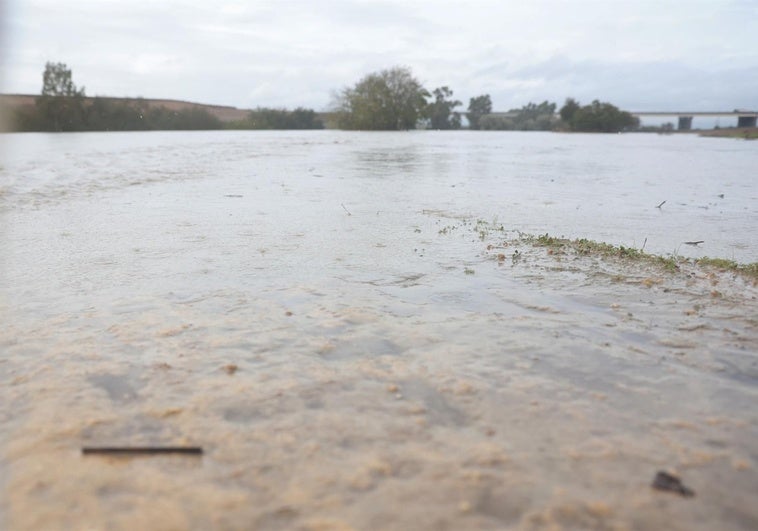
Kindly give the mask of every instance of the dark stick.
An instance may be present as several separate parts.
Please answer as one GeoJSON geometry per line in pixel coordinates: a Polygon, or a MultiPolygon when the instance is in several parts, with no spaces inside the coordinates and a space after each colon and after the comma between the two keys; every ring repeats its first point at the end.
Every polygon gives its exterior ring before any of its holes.
{"type": "Polygon", "coordinates": [[[351,216],[352,215],[344,205],[345,204],[341,204],[342,208],[346,211],[349,216],[351,216]]]}
{"type": "Polygon", "coordinates": [[[663,491],[667,491],[677,493],[684,497],[691,497],[695,495],[694,491],[684,485],[679,477],[664,471],[659,471],[656,475],[651,486],[655,489],[663,491]]]}
{"type": "Polygon", "coordinates": [[[116,454],[142,455],[157,454],[183,454],[200,455],[204,453],[202,447],[174,447],[170,446],[160,447],[147,446],[145,447],[82,447],[82,453],[86,455],[93,454],[111,455],[116,454]]]}
{"type": "Polygon", "coordinates": [[[660,209],[666,202],[666,200],[663,201],[655,207],[660,209]]]}

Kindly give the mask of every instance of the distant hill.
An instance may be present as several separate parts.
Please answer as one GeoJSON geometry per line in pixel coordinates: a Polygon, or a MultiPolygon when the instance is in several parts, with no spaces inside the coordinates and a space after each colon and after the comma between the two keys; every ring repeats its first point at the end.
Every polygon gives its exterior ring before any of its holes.
{"type": "MultiPolygon", "coordinates": [[[[146,104],[150,107],[163,107],[175,111],[191,109],[199,109],[204,110],[224,123],[243,120],[249,116],[250,110],[227,106],[204,104],[179,100],[163,99],[106,97],[98,96],[99,98],[117,103],[141,103],[146,104]]],[[[34,107],[36,98],[40,95],[14,94],[0,94],[0,107],[5,112],[11,111],[16,108],[29,106],[34,107]]],[[[95,97],[84,97],[85,103],[90,104],[95,97]]]]}

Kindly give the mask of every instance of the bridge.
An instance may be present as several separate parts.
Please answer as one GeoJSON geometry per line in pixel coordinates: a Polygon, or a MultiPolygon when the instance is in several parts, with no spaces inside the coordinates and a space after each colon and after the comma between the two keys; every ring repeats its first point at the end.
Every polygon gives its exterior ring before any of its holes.
{"type": "Polygon", "coordinates": [[[737,127],[756,127],[758,116],[758,111],[737,110],[721,112],[717,111],[695,112],[663,112],[659,111],[641,112],[629,112],[634,116],[641,119],[643,117],[665,117],[676,118],[678,121],[678,130],[690,130],[692,127],[692,122],[695,117],[709,117],[713,118],[730,117],[737,117],[737,127]]]}
{"type": "MultiPolygon", "coordinates": [[[[668,111],[630,112],[631,115],[639,119],[643,117],[651,118],[652,117],[677,119],[678,129],[684,131],[692,129],[692,125],[693,119],[697,117],[706,118],[720,118],[724,117],[737,119],[737,127],[756,127],[758,119],[758,111],[751,111],[737,109],[733,111],[687,111],[675,112],[668,111]]],[[[515,117],[519,115],[519,110],[505,111],[494,111],[489,115],[501,117],[515,117]]]]}

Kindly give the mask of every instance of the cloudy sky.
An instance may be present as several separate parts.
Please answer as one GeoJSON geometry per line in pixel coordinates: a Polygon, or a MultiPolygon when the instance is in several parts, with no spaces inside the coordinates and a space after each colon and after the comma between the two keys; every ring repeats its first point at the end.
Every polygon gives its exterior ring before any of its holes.
{"type": "Polygon", "coordinates": [[[726,110],[758,107],[758,0],[519,0],[515,1],[311,0],[187,1],[175,0],[0,0],[3,7],[0,41],[1,92],[39,94],[45,61],[64,62],[73,70],[74,82],[91,95],[136,96],[179,99],[249,108],[258,106],[327,108],[334,90],[356,83],[365,74],[395,65],[407,65],[429,90],[447,84],[466,105],[469,98],[488,92],[497,111],[547,99],[561,103],[569,95],[585,103],[597,98],[630,110],[726,110]]]}

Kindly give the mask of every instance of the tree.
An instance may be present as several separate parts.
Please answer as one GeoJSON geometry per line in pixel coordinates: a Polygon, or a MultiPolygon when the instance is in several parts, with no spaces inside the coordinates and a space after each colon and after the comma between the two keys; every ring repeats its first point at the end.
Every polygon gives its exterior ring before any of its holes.
{"type": "MultiPolygon", "coordinates": [[[[583,132],[619,132],[623,130],[633,129],[639,126],[639,120],[627,112],[621,110],[609,103],[594,100],[590,105],[580,107],[566,114],[571,117],[568,120],[568,124],[571,130],[583,132]]],[[[565,104],[562,111],[566,108],[565,104]]]]}
{"type": "Polygon", "coordinates": [[[150,129],[149,122],[146,118],[148,113],[148,107],[144,101],[138,100],[135,105],[114,99],[95,97],[86,108],[86,129],[93,131],[116,131],[145,130],[150,129]]]}
{"type": "Polygon", "coordinates": [[[297,107],[294,111],[289,111],[285,109],[259,108],[250,112],[247,120],[235,125],[235,127],[246,129],[289,130],[308,129],[324,129],[323,123],[319,118],[315,111],[301,107],[297,107]]]}
{"type": "Polygon", "coordinates": [[[547,131],[553,129],[558,121],[555,115],[556,104],[544,100],[541,104],[536,104],[531,102],[519,109],[511,109],[505,116],[487,115],[480,118],[478,125],[480,129],[491,130],[547,131]]]}
{"type": "Polygon", "coordinates": [[[85,111],[83,102],[84,88],[77,89],[72,79],[72,71],[63,63],[57,63],[47,62],[43,75],[43,85],[41,95],[36,101],[36,105],[45,129],[52,131],[73,131],[85,129],[85,111]]]}
{"type": "Polygon", "coordinates": [[[43,85],[41,94],[44,96],[64,96],[69,97],[84,96],[84,87],[77,89],[72,79],[72,71],[63,63],[57,63],[47,62],[45,66],[45,70],[43,74],[43,85]]]}
{"type": "Polygon", "coordinates": [[[578,102],[572,98],[567,98],[563,106],[559,112],[562,120],[567,123],[570,123],[573,117],[576,112],[580,107],[578,102]]]}
{"type": "Polygon", "coordinates": [[[479,129],[480,127],[479,122],[482,117],[492,112],[492,103],[489,94],[485,94],[474,98],[471,97],[468,108],[467,117],[471,129],[479,129]]]}
{"type": "Polygon", "coordinates": [[[525,131],[544,130],[551,130],[556,119],[555,118],[556,104],[546,100],[539,104],[535,104],[531,102],[519,109],[512,109],[511,112],[515,113],[515,121],[516,129],[525,131]]]}
{"type": "Polygon", "coordinates": [[[452,99],[453,93],[447,86],[443,86],[434,90],[433,95],[435,99],[432,103],[427,106],[426,114],[430,120],[430,125],[431,129],[445,130],[448,129],[459,129],[461,125],[461,120],[459,112],[454,112],[454,108],[462,104],[460,101],[452,99]]]}
{"type": "Polygon", "coordinates": [[[337,95],[335,104],[339,128],[357,130],[401,130],[414,129],[425,108],[428,92],[406,67],[395,67],[367,75],[351,88],[345,88],[337,95]]]}

